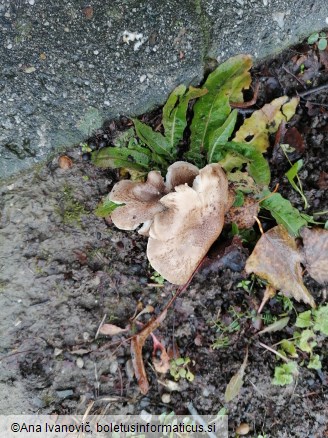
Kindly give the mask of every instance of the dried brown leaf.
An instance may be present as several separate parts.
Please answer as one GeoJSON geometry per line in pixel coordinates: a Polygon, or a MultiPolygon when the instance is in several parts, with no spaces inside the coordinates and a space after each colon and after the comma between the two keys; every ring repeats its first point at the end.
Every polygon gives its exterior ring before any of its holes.
{"type": "Polygon", "coordinates": [[[308,272],[311,277],[316,281],[321,284],[328,283],[328,230],[318,228],[312,229],[305,228],[301,231],[301,235],[303,239],[303,248],[304,262],[308,272]]]}
{"type": "Polygon", "coordinates": [[[298,250],[295,240],[289,235],[287,231],[282,225],[278,225],[261,236],[246,264],[245,268],[247,273],[254,273],[260,277],[268,281],[274,288],[279,290],[286,296],[293,297],[298,301],[302,301],[309,304],[315,308],[315,303],[313,298],[303,283],[302,278],[302,270],[301,266],[302,256],[298,250]]]}
{"type": "Polygon", "coordinates": [[[239,229],[249,229],[254,225],[255,221],[255,217],[257,217],[259,210],[259,202],[248,196],[246,197],[243,205],[239,207],[231,207],[228,211],[225,216],[225,223],[236,223],[239,229]]]}
{"type": "Polygon", "coordinates": [[[110,336],[114,336],[127,331],[129,329],[127,328],[122,328],[112,324],[103,324],[100,328],[99,333],[105,335],[110,336]]]}
{"type": "Polygon", "coordinates": [[[164,347],[162,350],[161,348],[161,353],[160,358],[156,357],[157,356],[153,357],[153,363],[155,370],[159,373],[160,373],[164,374],[168,372],[170,368],[170,358],[168,354],[165,349],[164,347]]]}

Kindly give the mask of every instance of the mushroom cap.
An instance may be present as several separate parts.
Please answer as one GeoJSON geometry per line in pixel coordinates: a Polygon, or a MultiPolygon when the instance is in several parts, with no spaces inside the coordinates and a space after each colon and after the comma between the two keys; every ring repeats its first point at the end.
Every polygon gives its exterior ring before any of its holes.
{"type": "Polygon", "coordinates": [[[175,187],[175,192],[169,193],[159,201],[166,209],[157,213],[150,228],[147,250],[147,255],[152,267],[171,283],[181,285],[187,282],[199,263],[221,232],[224,224],[224,216],[230,205],[228,194],[228,181],[224,172],[219,164],[210,164],[199,171],[199,175],[195,178],[191,188],[186,184],[175,187]]]}
{"type": "Polygon", "coordinates": [[[191,187],[195,178],[199,173],[199,169],[194,165],[190,163],[182,161],[177,161],[168,167],[166,176],[166,180],[165,184],[168,190],[170,191],[174,189],[174,187],[187,183],[191,187]]]}
{"type": "Polygon", "coordinates": [[[119,181],[113,188],[108,198],[113,202],[126,204],[115,209],[111,214],[111,218],[115,226],[124,230],[134,230],[142,223],[152,220],[155,214],[165,209],[159,202],[162,196],[167,193],[163,178],[159,171],[152,171],[148,174],[146,182],[135,182],[128,180],[119,181]]]}

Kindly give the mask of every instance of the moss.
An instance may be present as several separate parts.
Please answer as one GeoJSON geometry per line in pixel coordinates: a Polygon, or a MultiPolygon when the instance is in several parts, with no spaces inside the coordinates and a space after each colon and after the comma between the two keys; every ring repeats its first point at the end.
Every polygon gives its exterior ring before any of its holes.
{"type": "Polygon", "coordinates": [[[58,212],[62,218],[63,222],[66,224],[75,224],[73,223],[81,224],[81,216],[89,214],[88,212],[80,202],[74,198],[72,188],[66,185],[65,185],[62,192],[61,200],[59,210],[58,212]]]}

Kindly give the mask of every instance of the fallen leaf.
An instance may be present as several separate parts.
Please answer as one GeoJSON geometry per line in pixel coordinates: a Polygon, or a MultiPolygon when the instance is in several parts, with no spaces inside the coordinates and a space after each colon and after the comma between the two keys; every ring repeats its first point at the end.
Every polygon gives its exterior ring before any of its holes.
{"type": "Polygon", "coordinates": [[[302,278],[302,268],[301,266],[302,256],[298,250],[295,240],[289,235],[287,231],[282,225],[278,225],[261,236],[246,264],[245,268],[247,273],[253,273],[266,280],[276,289],[280,290],[285,296],[294,298],[298,301],[302,301],[309,304],[315,308],[315,303],[313,298],[303,283],[302,278]]]}
{"type": "Polygon", "coordinates": [[[301,236],[303,239],[303,249],[304,259],[305,265],[310,276],[316,281],[321,284],[328,283],[328,230],[317,228],[312,229],[304,228],[301,232],[301,236]]]}
{"type": "Polygon", "coordinates": [[[265,152],[269,146],[269,134],[275,133],[278,129],[281,122],[284,121],[289,121],[294,114],[297,106],[299,102],[299,98],[293,98],[289,100],[288,96],[282,96],[263,106],[263,108],[254,112],[250,118],[246,119],[244,123],[237,132],[233,140],[235,142],[245,142],[254,146],[260,152],[265,152]],[[252,138],[248,141],[246,140],[250,137],[252,138]]]}
{"type": "Polygon", "coordinates": [[[228,211],[225,216],[225,223],[236,223],[239,229],[249,229],[254,225],[255,221],[255,217],[257,217],[259,210],[259,202],[248,196],[246,197],[242,206],[238,207],[231,207],[228,211]]]}
{"type": "Polygon", "coordinates": [[[281,319],[276,321],[269,325],[259,332],[257,333],[260,334],[269,333],[282,330],[283,328],[287,326],[288,323],[290,318],[289,317],[285,317],[281,319]]]}
{"type": "Polygon", "coordinates": [[[127,331],[130,328],[122,328],[112,324],[103,324],[100,329],[99,332],[99,333],[103,334],[103,335],[114,336],[127,331]]]}
{"type": "Polygon", "coordinates": [[[225,395],[225,402],[227,403],[229,402],[238,395],[242,387],[243,383],[243,379],[247,363],[248,357],[248,351],[247,349],[246,355],[243,362],[241,366],[237,372],[231,379],[228,384],[226,388],[225,395]]]}

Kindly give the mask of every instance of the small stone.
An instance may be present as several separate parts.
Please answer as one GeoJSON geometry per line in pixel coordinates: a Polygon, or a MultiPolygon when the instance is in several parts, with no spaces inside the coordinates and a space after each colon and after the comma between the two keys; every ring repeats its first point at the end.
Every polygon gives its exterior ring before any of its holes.
{"type": "Polygon", "coordinates": [[[70,389],[66,390],[56,391],[56,394],[59,398],[64,399],[73,395],[74,394],[73,390],[70,389]]]}
{"type": "Polygon", "coordinates": [[[99,53],[99,51],[98,50],[94,50],[93,53],[94,55],[98,55],[99,53]]]}
{"type": "Polygon", "coordinates": [[[28,2],[30,5],[34,5],[35,4],[35,0],[28,0],[28,2]]]}
{"type": "Polygon", "coordinates": [[[55,347],[54,354],[55,358],[56,357],[60,355],[63,351],[62,349],[56,348],[55,347]]]}
{"type": "Polygon", "coordinates": [[[90,334],[87,332],[83,332],[83,339],[85,342],[89,340],[90,338],[90,334]]]}
{"type": "Polygon", "coordinates": [[[167,393],[163,393],[165,394],[162,394],[161,398],[162,402],[166,404],[170,403],[171,399],[171,395],[167,393]]]}
{"type": "Polygon", "coordinates": [[[36,68],[32,66],[28,66],[30,67],[25,67],[24,70],[24,72],[28,74],[32,73],[36,71],[36,68]]]}
{"type": "Polygon", "coordinates": [[[12,49],[12,47],[13,47],[11,43],[10,42],[7,46],[7,49],[12,49]]]}
{"type": "Polygon", "coordinates": [[[113,361],[110,365],[109,370],[111,374],[116,374],[117,370],[119,365],[117,361],[113,361]]]}
{"type": "Polygon", "coordinates": [[[77,358],[76,363],[76,364],[78,368],[82,369],[84,365],[84,362],[82,358],[81,357],[77,358]]]}
{"type": "Polygon", "coordinates": [[[246,435],[248,434],[250,430],[250,426],[246,423],[241,423],[236,429],[236,433],[240,435],[246,435]]]}
{"type": "Polygon", "coordinates": [[[142,77],[141,75],[139,79],[140,81],[142,83],[146,80],[147,76],[146,75],[142,75],[142,77]]]}

